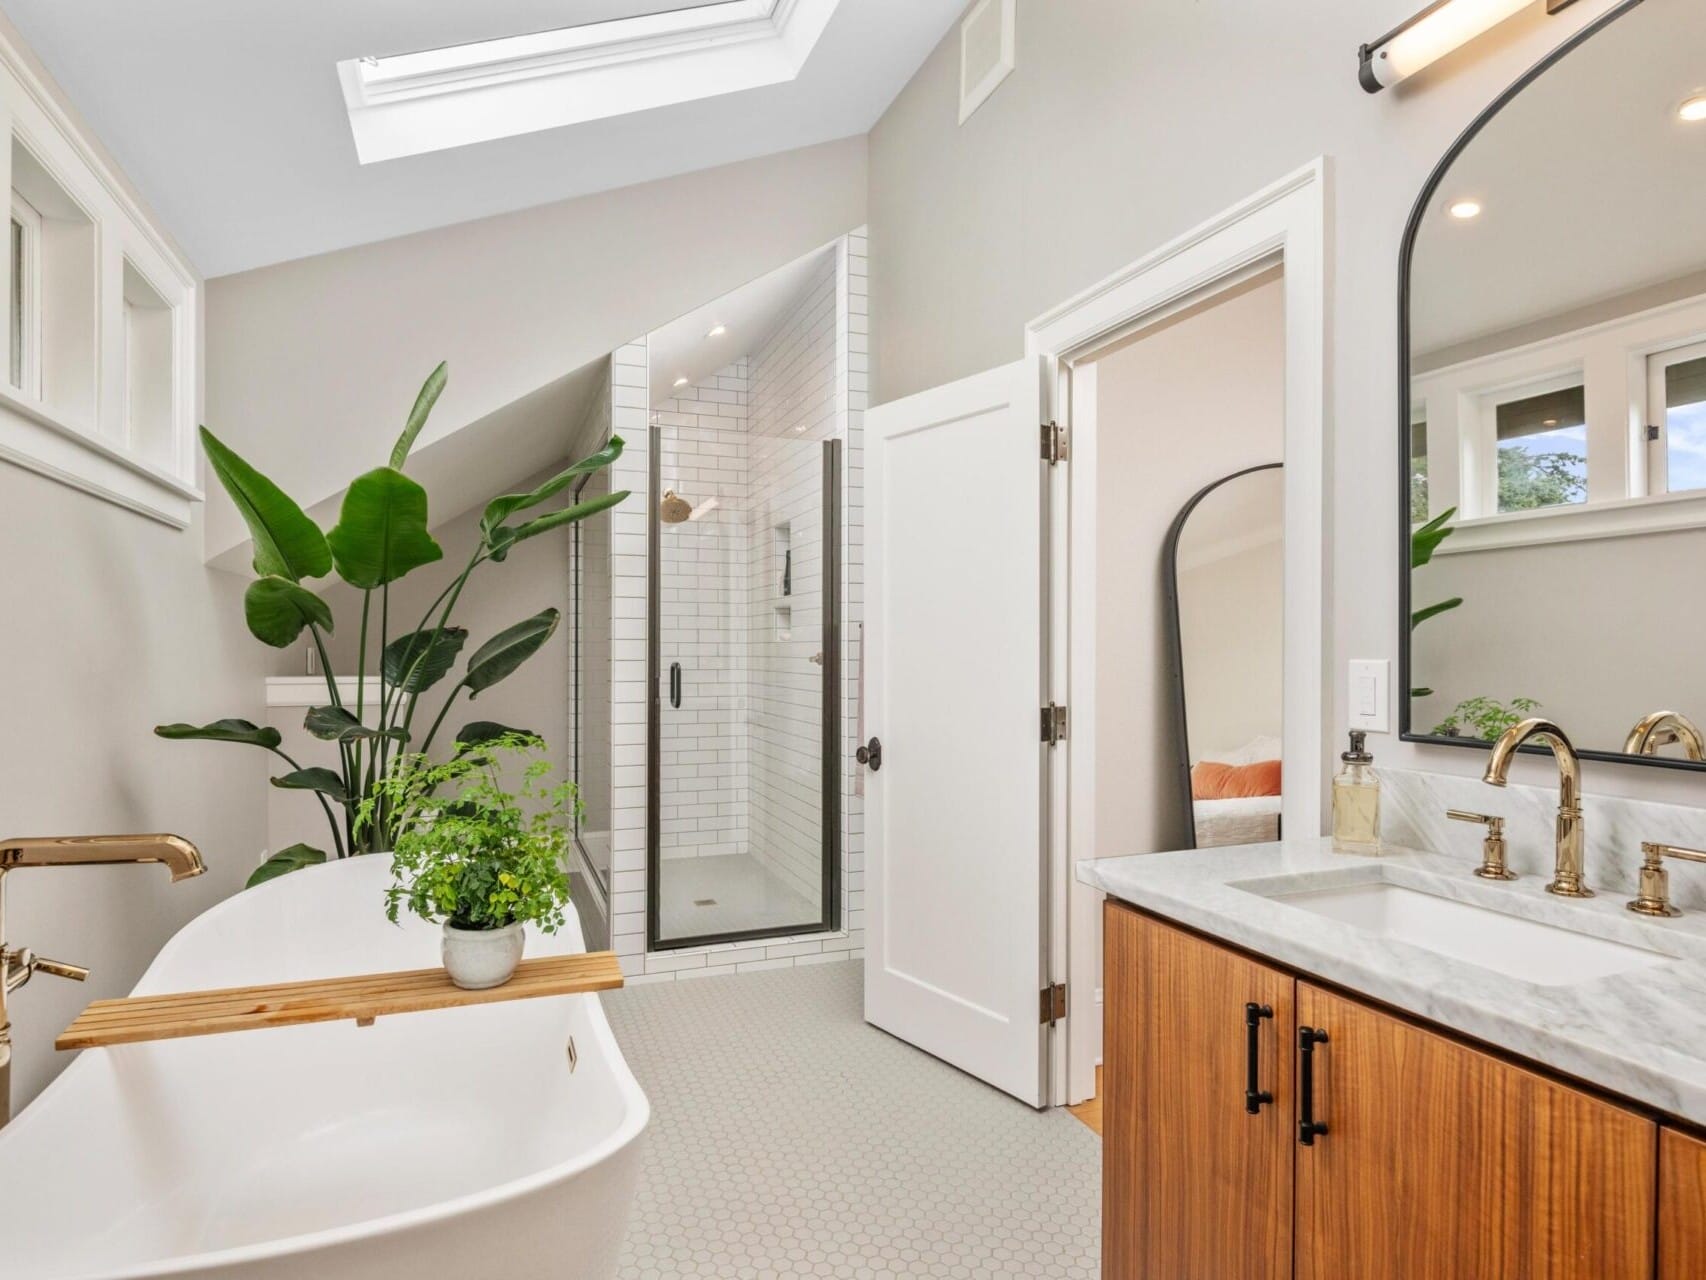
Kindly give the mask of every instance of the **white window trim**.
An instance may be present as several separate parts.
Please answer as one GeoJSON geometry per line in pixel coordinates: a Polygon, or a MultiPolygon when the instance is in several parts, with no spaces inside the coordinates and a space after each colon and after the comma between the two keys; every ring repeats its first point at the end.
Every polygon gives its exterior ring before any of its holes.
{"type": "Polygon", "coordinates": [[[199,412],[198,318],[200,281],[193,270],[131,197],[122,179],[108,167],[97,144],[85,138],[11,42],[0,36],[0,167],[11,190],[11,138],[16,137],[45,165],[94,223],[96,324],[93,421],[74,419],[0,381],[0,458],[178,529],[190,525],[195,503],[201,501],[195,428],[199,412]],[[122,429],[122,259],[127,256],[157,284],[173,312],[174,354],[172,440],[169,460],[162,465],[141,456],[126,445],[122,429]]]}
{"type": "MultiPolygon", "coordinates": [[[[1460,510],[1470,512],[1469,519],[1521,513],[1499,512],[1497,414],[1503,405],[1585,384],[1584,371],[1577,367],[1538,379],[1530,379],[1482,391],[1476,397],[1471,431],[1460,435],[1469,465],[1465,466],[1466,483],[1461,487],[1464,496],[1460,510]]],[[[1561,504],[1547,510],[1578,507],[1587,504],[1585,495],[1582,502],[1561,504]]]]}
{"type": "Polygon", "coordinates": [[[728,0],[724,3],[407,54],[347,59],[336,64],[360,164],[367,164],[628,114],[791,81],[799,75],[841,0],[728,0]]]}
{"type": "Polygon", "coordinates": [[[1633,536],[1706,527],[1706,492],[1648,493],[1646,425],[1650,419],[1650,357],[1690,345],[1706,335],[1706,295],[1673,302],[1580,329],[1428,371],[1413,378],[1412,399],[1428,402],[1430,515],[1455,505],[1460,511],[1454,534],[1439,545],[1435,555],[1458,555],[1510,547],[1633,536]],[[1516,387],[1532,388],[1573,371],[1586,382],[1589,411],[1590,478],[1587,502],[1522,512],[1461,515],[1465,511],[1481,511],[1469,474],[1471,438],[1484,434],[1479,405],[1486,394],[1516,387]],[[1599,466],[1602,493],[1605,470],[1622,477],[1622,494],[1595,497],[1595,465],[1599,466]],[[1621,404],[1625,420],[1612,423],[1609,411],[1598,414],[1601,450],[1596,453],[1596,402],[1606,406],[1612,399],[1621,404]],[[1445,446],[1447,417],[1457,445],[1448,458],[1434,451],[1445,446]],[[1612,458],[1608,444],[1614,427],[1623,450],[1612,458]]]}
{"type": "Polygon", "coordinates": [[[959,72],[960,98],[958,122],[962,126],[1016,67],[1016,0],[981,0],[961,20],[960,29],[959,72]],[[966,85],[968,32],[982,19],[985,12],[992,4],[1000,4],[1001,42],[1000,56],[996,62],[975,85],[966,85]]]}
{"type": "Polygon", "coordinates": [[[11,196],[11,216],[22,228],[22,252],[20,256],[25,271],[20,310],[24,323],[20,355],[21,382],[14,385],[7,380],[7,385],[23,397],[39,401],[41,397],[41,304],[40,300],[42,219],[40,213],[15,190],[11,196]]]}
{"type": "Polygon", "coordinates": [[[1673,365],[1706,357],[1706,341],[1694,341],[1646,355],[1646,398],[1641,417],[1643,426],[1656,432],[1653,438],[1647,441],[1647,493],[1653,496],[1670,495],[1668,467],[1668,412],[1665,405],[1666,393],[1666,371],[1673,365]]]}

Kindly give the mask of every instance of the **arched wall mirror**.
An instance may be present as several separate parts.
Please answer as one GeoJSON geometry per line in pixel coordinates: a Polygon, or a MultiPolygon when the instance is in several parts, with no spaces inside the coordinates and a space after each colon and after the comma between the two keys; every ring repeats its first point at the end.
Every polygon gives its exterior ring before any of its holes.
{"type": "Polygon", "coordinates": [[[1630,733],[1648,713],[1670,709],[1706,723],[1706,667],[1699,638],[1706,630],[1706,483],[1706,5],[1699,0],[1629,0],[1592,23],[1504,94],[1447,154],[1426,185],[1406,231],[1401,268],[1401,731],[1407,740],[1479,746],[1529,712],[1558,721],[1588,757],[1705,769],[1664,733],[1636,743],[1630,733]]]}
{"type": "Polygon", "coordinates": [[[1164,546],[1164,575],[1174,680],[1180,799],[1191,818],[1192,848],[1277,840],[1280,834],[1283,661],[1284,515],[1282,466],[1276,463],[1239,471],[1200,490],[1174,519],[1164,546]]]}

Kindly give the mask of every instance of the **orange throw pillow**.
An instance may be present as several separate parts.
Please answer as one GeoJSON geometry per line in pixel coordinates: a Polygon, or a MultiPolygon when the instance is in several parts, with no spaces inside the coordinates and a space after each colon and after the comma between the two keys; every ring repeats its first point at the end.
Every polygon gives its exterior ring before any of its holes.
{"type": "Polygon", "coordinates": [[[1191,774],[1193,800],[1205,800],[1275,796],[1281,795],[1282,764],[1280,760],[1267,760],[1244,765],[1233,765],[1212,761],[1202,761],[1193,767],[1191,774]]]}

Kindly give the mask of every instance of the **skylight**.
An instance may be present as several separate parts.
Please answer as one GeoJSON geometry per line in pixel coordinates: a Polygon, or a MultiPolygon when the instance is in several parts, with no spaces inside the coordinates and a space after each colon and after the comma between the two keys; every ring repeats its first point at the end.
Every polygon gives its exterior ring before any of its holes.
{"type": "Polygon", "coordinates": [[[718,0],[598,22],[424,51],[350,59],[337,64],[359,157],[363,164],[617,116],[790,81],[798,76],[839,0],[718,0]]]}

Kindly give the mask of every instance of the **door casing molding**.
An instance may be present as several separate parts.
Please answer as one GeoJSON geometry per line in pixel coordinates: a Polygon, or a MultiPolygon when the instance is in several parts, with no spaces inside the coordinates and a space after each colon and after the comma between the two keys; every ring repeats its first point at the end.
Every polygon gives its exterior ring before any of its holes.
{"type": "Polygon", "coordinates": [[[1051,309],[1026,325],[1026,354],[1049,360],[1044,383],[1047,412],[1070,427],[1070,459],[1051,476],[1051,578],[1068,586],[1050,601],[1049,685],[1054,700],[1071,708],[1071,734],[1053,760],[1052,794],[1066,799],[1050,811],[1044,906],[1051,980],[1068,982],[1068,1017],[1054,1028],[1049,1077],[1056,1106],[1092,1097],[1101,1037],[1095,954],[1100,894],[1073,881],[1072,864],[1100,853],[1094,823],[1095,760],[1096,484],[1095,358],[1112,345],[1280,264],[1283,269],[1285,342],[1284,759],[1283,830],[1311,838],[1322,830],[1328,752],[1324,733],[1332,691],[1326,630],[1331,601],[1330,428],[1327,387],[1330,165],[1320,157],[1051,309]]]}

